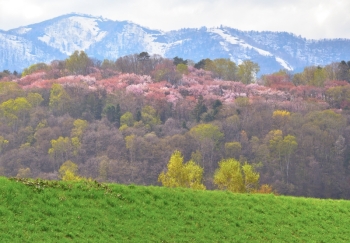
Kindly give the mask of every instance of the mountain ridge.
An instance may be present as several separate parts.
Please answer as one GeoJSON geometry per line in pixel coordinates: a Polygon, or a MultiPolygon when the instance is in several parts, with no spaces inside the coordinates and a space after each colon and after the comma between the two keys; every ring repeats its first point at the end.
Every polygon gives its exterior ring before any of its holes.
{"type": "Polygon", "coordinates": [[[229,58],[239,64],[245,59],[249,59],[259,64],[261,68],[260,74],[272,73],[284,68],[290,71],[301,71],[305,66],[316,65],[324,65],[334,62],[350,59],[350,40],[341,38],[335,39],[325,39],[317,40],[304,38],[288,32],[256,31],[243,31],[226,26],[214,27],[188,28],[166,31],[152,29],[129,21],[116,21],[105,18],[79,13],[70,13],[37,23],[8,30],[9,31],[0,30],[0,70],[5,69],[20,71],[32,64],[40,62],[49,62],[56,59],[64,59],[76,50],[83,50],[91,57],[102,60],[107,58],[114,60],[121,56],[147,51],[151,54],[157,54],[170,58],[177,56],[197,62],[205,58],[229,58]]]}

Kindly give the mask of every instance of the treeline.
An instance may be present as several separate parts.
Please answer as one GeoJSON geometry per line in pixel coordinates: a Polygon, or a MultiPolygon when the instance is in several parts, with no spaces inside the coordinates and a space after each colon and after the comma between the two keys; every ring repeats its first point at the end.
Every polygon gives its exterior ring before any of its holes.
{"type": "MultiPolygon", "coordinates": [[[[350,101],[349,84],[345,81],[331,81],[329,76],[321,87],[311,85],[314,81],[310,78],[303,84],[293,83],[293,76],[284,71],[264,76],[259,80],[269,88],[264,90],[264,86],[251,84],[255,79],[254,75],[247,79],[247,84],[222,80],[247,76],[248,65],[257,72],[258,66],[248,61],[237,66],[227,59],[205,60],[195,63],[177,57],[171,60],[142,53],[120,58],[116,61],[93,61],[82,52],[76,52],[66,60],[49,64],[36,64],[23,71],[23,78],[6,81],[7,75],[0,84],[0,175],[52,179],[59,179],[59,169],[67,160],[77,165],[77,172],[80,176],[118,183],[157,184],[159,175],[165,170],[172,153],[176,150],[181,151],[185,161],[192,161],[204,169],[203,182],[208,189],[214,188],[214,173],[219,167],[218,161],[231,158],[243,165],[249,163],[260,175],[260,184],[270,184],[278,193],[316,197],[349,198],[350,129],[348,107],[350,101]],[[107,89],[105,85],[119,85],[125,77],[121,72],[133,72],[135,76],[129,75],[121,89],[107,89]],[[155,95],[131,91],[137,87],[157,88],[155,95]],[[66,75],[81,75],[80,82],[61,81],[66,75]],[[228,89],[233,96],[233,102],[229,102],[223,98],[228,89]],[[169,98],[176,90],[182,96],[174,102],[169,98]],[[39,80],[49,86],[32,85],[39,80]],[[209,96],[202,92],[205,88],[212,91],[209,96]],[[143,82],[135,84],[136,77],[143,82]],[[31,86],[24,86],[29,79],[31,86]],[[198,69],[190,67],[197,65],[198,69]]],[[[312,69],[316,74],[320,67],[312,69]]]]}

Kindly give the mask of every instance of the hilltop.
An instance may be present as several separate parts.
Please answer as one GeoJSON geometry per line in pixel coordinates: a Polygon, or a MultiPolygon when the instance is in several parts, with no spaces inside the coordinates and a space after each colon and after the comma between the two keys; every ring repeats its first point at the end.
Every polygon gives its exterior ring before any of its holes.
{"type": "Polygon", "coordinates": [[[204,58],[228,58],[239,64],[244,60],[248,59],[259,64],[261,68],[260,74],[265,74],[275,72],[281,69],[286,69],[290,71],[301,71],[305,66],[316,65],[325,65],[332,62],[337,62],[350,59],[350,39],[333,39],[311,40],[287,32],[255,31],[242,31],[228,26],[193,28],[187,28],[169,31],[156,30],[128,21],[117,21],[81,14],[73,13],[64,15],[38,23],[25,26],[6,31],[0,31],[0,70],[7,69],[21,71],[25,68],[35,63],[42,62],[48,63],[54,60],[64,59],[76,50],[83,50],[90,56],[98,60],[109,59],[114,60],[119,57],[146,51],[151,54],[156,54],[169,58],[180,56],[186,59],[191,59],[196,62],[204,58]]]}

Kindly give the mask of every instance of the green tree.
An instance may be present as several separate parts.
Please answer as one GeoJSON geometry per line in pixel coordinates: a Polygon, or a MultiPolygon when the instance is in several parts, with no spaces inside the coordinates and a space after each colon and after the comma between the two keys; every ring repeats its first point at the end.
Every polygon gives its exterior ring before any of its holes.
{"type": "Polygon", "coordinates": [[[151,128],[157,125],[161,124],[161,122],[156,110],[151,106],[147,105],[143,107],[141,113],[141,117],[142,121],[145,125],[149,125],[150,127],[151,128]]]}
{"type": "Polygon", "coordinates": [[[70,107],[70,97],[63,87],[61,85],[57,84],[53,84],[51,88],[50,93],[49,106],[52,111],[55,115],[61,115],[69,111],[70,107]]]}
{"type": "Polygon", "coordinates": [[[241,82],[245,84],[248,84],[254,82],[256,78],[257,73],[260,71],[260,68],[258,64],[253,62],[249,60],[245,60],[239,65],[238,66],[238,76],[241,82]]]}
{"type": "Polygon", "coordinates": [[[32,107],[36,107],[40,105],[44,100],[41,94],[37,93],[31,93],[33,92],[29,93],[28,92],[27,99],[29,103],[30,103],[32,107]]]}
{"type": "Polygon", "coordinates": [[[38,64],[34,64],[30,66],[29,67],[24,69],[22,73],[22,77],[23,77],[30,74],[40,71],[48,71],[50,67],[47,64],[43,63],[36,63],[38,64]]]}
{"type": "Polygon", "coordinates": [[[78,151],[81,146],[81,140],[84,132],[88,125],[88,122],[85,120],[78,119],[73,122],[73,126],[74,126],[71,132],[71,141],[73,153],[74,157],[78,155],[78,151]]]}
{"type": "Polygon", "coordinates": [[[167,173],[162,172],[158,177],[158,181],[162,183],[163,186],[170,187],[183,187],[195,189],[200,190],[205,190],[205,186],[202,183],[203,168],[202,168],[194,162],[190,160],[187,164],[183,164],[183,157],[180,151],[175,151],[172,155],[167,166],[167,173]]]}
{"type": "Polygon", "coordinates": [[[123,114],[120,118],[120,122],[121,126],[125,125],[129,127],[132,127],[134,123],[134,121],[133,114],[131,112],[127,112],[123,114]]]}
{"type": "Polygon", "coordinates": [[[51,148],[49,148],[48,153],[50,156],[56,163],[57,164],[63,163],[63,162],[68,160],[70,156],[72,149],[71,139],[68,137],[63,137],[61,136],[57,139],[52,139],[51,142],[51,148]]]}
{"type": "Polygon", "coordinates": [[[219,78],[219,79],[235,81],[237,77],[237,68],[236,64],[229,59],[221,58],[217,59],[214,59],[213,62],[214,70],[210,70],[214,72],[215,76],[219,78]]]}
{"type": "Polygon", "coordinates": [[[109,104],[105,107],[104,111],[106,115],[107,119],[109,122],[114,123],[116,120],[116,109],[114,105],[109,104]]]}
{"type": "Polygon", "coordinates": [[[88,74],[88,69],[90,65],[91,67],[91,61],[87,55],[84,51],[76,51],[67,59],[66,60],[66,67],[70,72],[71,74],[78,75],[84,75],[88,74]]]}
{"type": "Polygon", "coordinates": [[[213,164],[213,158],[215,149],[218,147],[220,141],[224,138],[224,134],[220,131],[219,127],[216,126],[212,124],[199,124],[196,126],[191,128],[189,132],[190,135],[197,141],[199,149],[203,157],[203,165],[207,163],[208,168],[204,167],[210,171],[213,164]]]}
{"type": "Polygon", "coordinates": [[[253,168],[250,164],[246,163],[242,166],[241,166],[240,162],[232,158],[230,159],[223,160],[219,162],[219,168],[215,171],[214,178],[214,182],[218,187],[218,188],[222,190],[226,190],[237,193],[252,192],[257,189],[258,189],[259,173],[255,172],[253,168]]]}
{"type": "Polygon", "coordinates": [[[189,72],[187,65],[186,65],[182,63],[181,63],[176,66],[176,70],[178,73],[187,75],[189,72]]]}
{"type": "Polygon", "coordinates": [[[16,132],[20,122],[24,122],[25,121],[25,117],[28,115],[29,111],[32,106],[31,105],[26,98],[22,97],[19,97],[15,99],[10,99],[0,104],[0,112],[1,114],[5,119],[9,126],[13,126],[12,127],[16,132]]]}
{"type": "Polygon", "coordinates": [[[239,156],[241,153],[242,147],[241,143],[237,142],[227,142],[229,143],[225,143],[225,151],[226,157],[233,158],[239,158],[239,156]]]}

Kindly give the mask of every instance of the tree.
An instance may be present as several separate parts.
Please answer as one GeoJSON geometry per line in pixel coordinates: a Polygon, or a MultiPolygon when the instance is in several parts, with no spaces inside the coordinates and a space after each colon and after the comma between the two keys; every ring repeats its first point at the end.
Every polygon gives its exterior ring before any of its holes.
{"type": "Polygon", "coordinates": [[[49,70],[49,66],[47,64],[43,63],[36,63],[38,64],[34,64],[29,67],[24,69],[22,73],[22,77],[23,77],[30,74],[40,71],[47,71],[49,70]]]}
{"type": "Polygon", "coordinates": [[[120,124],[121,126],[125,125],[129,127],[132,127],[134,123],[134,121],[133,114],[131,112],[127,112],[123,114],[120,118],[120,124]]]}
{"type": "Polygon", "coordinates": [[[214,178],[214,184],[216,184],[220,190],[226,190],[237,193],[252,192],[258,188],[258,182],[260,177],[259,173],[255,172],[252,166],[247,163],[241,166],[240,162],[232,158],[230,159],[223,160],[219,162],[219,168],[215,171],[214,178]]]}
{"type": "Polygon", "coordinates": [[[161,122],[156,110],[151,106],[145,106],[142,108],[141,117],[142,121],[145,125],[149,125],[150,127],[151,128],[157,125],[161,124],[161,122]]]}
{"type": "Polygon", "coordinates": [[[53,84],[51,88],[50,93],[49,106],[55,115],[59,115],[64,114],[64,113],[69,111],[70,96],[68,94],[61,85],[57,84],[53,84]]]}
{"type": "Polygon", "coordinates": [[[238,77],[239,77],[241,82],[245,84],[248,84],[254,82],[256,78],[257,73],[260,71],[260,68],[258,64],[253,62],[249,60],[245,60],[239,65],[238,66],[238,77]]]}
{"type": "Polygon", "coordinates": [[[178,64],[176,67],[176,71],[181,74],[187,75],[189,73],[187,65],[186,65],[182,63],[178,64]]]}
{"type": "Polygon", "coordinates": [[[28,93],[27,98],[28,102],[33,106],[31,107],[36,107],[40,105],[44,100],[42,96],[38,93],[34,93],[30,92],[32,93],[28,93]]]}
{"type": "Polygon", "coordinates": [[[84,75],[88,74],[88,68],[93,65],[92,64],[91,61],[87,55],[84,51],[76,51],[67,59],[66,60],[66,67],[70,72],[71,73],[75,75],[84,75]]]}
{"type": "Polygon", "coordinates": [[[232,80],[230,81],[236,80],[237,72],[237,68],[236,64],[229,59],[221,58],[217,58],[219,59],[210,60],[206,60],[205,63],[204,69],[212,72],[214,76],[220,79],[227,80],[232,80]]]}
{"type": "Polygon", "coordinates": [[[59,170],[59,174],[61,179],[64,181],[79,181],[83,179],[83,178],[77,175],[78,166],[76,164],[69,160],[68,160],[62,164],[59,170]]]}
{"type": "Polygon", "coordinates": [[[116,113],[115,106],[110,104],[109,104],[105,107],[104,111],[105,109],[106,116],[108,121],[112,123],[114,123],[116,120],[116,113]]]}
{"type": "Polygon", "coordinates": [[[202,95],[200,95],[197,101],[197,103],[194,110],[193,109],[193,114],[197,122],[201,121],[200,120],[201,115],[206,112],[207,112],[207,108],[204,103],[204,100],[202,95]]]}
{"type": "Polygon", "coordinates": [[[216,126],[212,124],[199,124],[196,126],[191,128],[189,132],[190,135],[197,141],[199,148],[200,151],[203,156],[203,164],[205,163],[204,162],[208,163],[208,168],[207,166],[208,171],[210,171],[213,163],[214,150],[218,147],[220,141],[224,138],[224,134],[220,131],[219,127],[216,126]]]}
{"type": "Polygon", "coordinates": [[[211,60],[209,59],[203,59],[201,60],[194,65],[195,68],[198,69],[204,69],[206,60],[211,60]]]}
{"type": "Polygon", "coordinates": [[[56,161],[57,164],[62,163],[67,160],[68,160],[69,157],[72,149],[71,139],[68,137],[64,137],[60,136],[57,140],[53,139],[51,141],[51,147],[48,151],[48,153],[52,159],[56,161]]]}
{"type": "Polygon", "coordinates": [[[202,183],[203,168],[202,168],[193,161],[189,161],[189,162],[183,165],[183,157],[180,151],[176,151],[172,154],[167,167],[167,173],[162,172],[158,177],[158,181],[162,183],[163,186],[170,187],[183,187],[195,189],[200,190],[205,190],[205,186],[202,183]]]}
{"type": "Polygon", "coordinates": [[[0,112],[3,117],[4,117],[8,124],[8,125],[12,126],[13,130],[17,132],[18,125],[21,121],[22,123],[25,121],[25,117],[28,115],[29,111],[32,106],[25,97],[19,97],[15,99],[10,99],[0,104],[0,112]]]}
{"type": "Polygon", "coordinates": [[[185,60],[182,58],[180,58],[176,56],[176,57],[173,58],[173,64],[176,66],[180,65],[178,64],[182,64],[186,66],[187,66],[187,60],[185,60]]]}
{"type": "Polygon", "coordinates": [[[138,60],[140,61],[144,61],[149,60],[150,56],[148,53],[149,52],[141,52],[138,56],[138,60]]]}
{"type": "Polygon", "coordinates": [[[225,143],[225,151],[226,157],[235,158],[239,158],[239,156],[241,153],[242,147],[241,143],[237,142],[227,142],[229,143],[225,143]]]}

